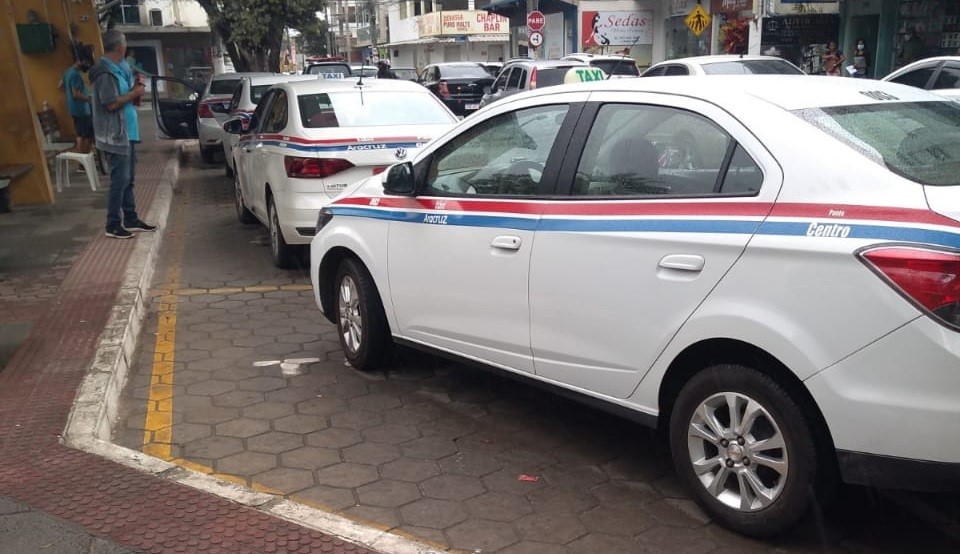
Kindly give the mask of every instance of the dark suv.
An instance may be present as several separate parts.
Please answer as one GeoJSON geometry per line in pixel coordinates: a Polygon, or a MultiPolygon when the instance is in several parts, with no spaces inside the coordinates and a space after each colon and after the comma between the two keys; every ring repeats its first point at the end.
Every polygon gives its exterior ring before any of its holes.
{"type": "Polygon", "coordinates": [[[501,70],[493,84],[484,94],[481,101],[481,107],[511,95],[528,90],[563,84],[568,71],[572,68],[589,66],[585,63],[573,60],[539,60],[537,61],[518,61],[510,63],[501,70]]]}
{"type": "Polygon", "coordinates": [[[430,90],[437,96],[457,115],[464,116],[479,109],[481,101],[485,88],[491,85],[494,79],[481,64],[473,62],[451,62],[433,64],[426,66],[419,75],[418,82],[430,90]]]}

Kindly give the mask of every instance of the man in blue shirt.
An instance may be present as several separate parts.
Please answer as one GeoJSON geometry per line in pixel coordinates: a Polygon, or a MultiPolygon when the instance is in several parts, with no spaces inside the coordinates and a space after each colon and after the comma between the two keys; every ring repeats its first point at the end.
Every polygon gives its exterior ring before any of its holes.
{"type": "Polygon", "coordinates": [[[77,136],[77,152],[86,153],[91,152],[94,136],[90,102],[91,94],[83,79],[82,73],[86,73],[93,63],[91,58],[83,54],[84,50],[77,48],[75,52],[75,63],[67,69],[63,77],[63,82],[68,110],[73,119],[77,136]]]}
{"type": "Polygon", "coordinates": [[[96,146],[104,153],[110,173],[110,187],[106,228],[106,236],[114,238],[132,238],[132,231],[156,231],[156,226],[143,222],[137,214],[133,186],[135,171],[136,154],[135,145],[140,141],[138,117],[134,102],[144,95],[145,89],[142,83],[135,84],[130,74],[122,67],[126,48],[126,40],[123,33],[115,29],[109,29],[102,36],[104,54],[96,65],[91,68],[90,75],[93,90],[91,102],[96,146]]]}

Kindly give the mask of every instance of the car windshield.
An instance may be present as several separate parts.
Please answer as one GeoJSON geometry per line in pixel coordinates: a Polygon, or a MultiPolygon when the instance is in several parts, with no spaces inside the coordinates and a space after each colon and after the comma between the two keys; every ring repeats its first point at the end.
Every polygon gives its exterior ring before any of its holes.
{"type": "Polygon", "coordinates": [[[591,60],[589,65],[603,70],[608,75],[615,75],[638,76],[640,73],[634,61],[629,59],[621,60],[591,60]]]}
{"type": "Polygon", "coordinates": [[[441,78],[447,79],[470,78],[489,78],[490,74],[485,68],[479,65],[458,65],[454,66],[441,66],[440,69],[441,78]]]}
{"type": "Polygon", "coordinates": [[[235,87],[240,83],[240,79],[218,79],[212,81],[211,84],[209,94],[214,95],[226,95],[233,94],[235,87]]]}
{"type": "Polygon", "coordinates": [[[854,148],[872,160],[884,165],[897,174],[921,184],[947,186],[960,185],[960,104],[947,101],[872,104],[799,110],[794,113],[803,119],[854,148]]]}
{"type": "Polygon", "coordinates": [[[703,71],[709,75],[733,75],[756,74],[802,75],[805,75],[801,70],[786,61],[780,60],[738,60],[734,61],[709,63],[702,65],[703,71]]]}
{"type": "Polygon", "coordinates": [[[365,127],[370,126],[447,124],[453,121],[451,116],[433,95],[427,92],[375,91],[363,92],[340,92],[299,95],[298,100],[303,126],[307,128],[334,127],[365,127]]]}
{"type": "Polygon", "coordinates": [[[575,66],[568,66],[564,67],[550,68],[537,69],[537,87],[539,88],[563,84],[565,76],[571,67],[577,67],[575,66]]]}

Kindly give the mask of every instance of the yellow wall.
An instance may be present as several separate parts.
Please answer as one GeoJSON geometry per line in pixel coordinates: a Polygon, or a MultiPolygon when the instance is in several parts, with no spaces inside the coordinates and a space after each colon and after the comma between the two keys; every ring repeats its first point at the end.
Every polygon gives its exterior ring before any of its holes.
{"type": "Polygon", "coordinates": [[[42,133],[36,114],[42,109],[44,100],[55,110],[63,135],[75,135],[72,119],[67,111],[64,93],[58,90],[57,86],[64,72],[73,62],[68,21],[76,25],[75,39],[94,46],[95,58],[102,52],[99,29],[92,0],[0,0],[0,52],[15,53],[14,56],[0,54],[0,71],[4,84],[3,100],[0,104],[0,163],[29,163],[35,167],[31,172],[10,184],[10,192],[14,204],[51,203],[54,199],[51,178],[42,150],[42,133]],[[21,54],[16,33],[16,23],[28,23],[27,12],[32,9],[38,14],[40,22],[52,24],[57,33],[55,52],[42,54],[21,54]]]}

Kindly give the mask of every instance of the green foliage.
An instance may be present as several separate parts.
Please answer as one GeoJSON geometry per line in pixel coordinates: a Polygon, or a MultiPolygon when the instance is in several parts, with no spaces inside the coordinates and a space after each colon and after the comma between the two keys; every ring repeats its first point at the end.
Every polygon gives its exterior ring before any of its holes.
{"type": "Polygon", "coordinates": [[[211,28],[219,35],[231,57],[237,71],[263,70],[278,71],[282,38],[286,27],[297,29],[316,25],[316,12],[323,10],[327,0],[197,0],[208,15],[211,28]]]}
{"type": "Polygon", "coordinates": [[[313,24],[296,27],[300,34],[296,39],[299,50],[304,54],[323,55],[328,55],[328,25],[326,21],[318,19],[313,24]]]}

